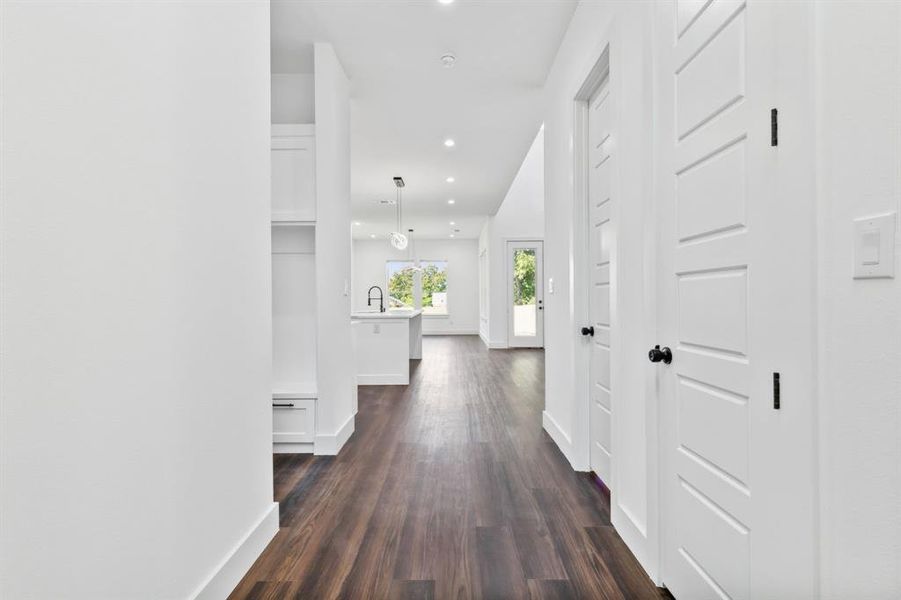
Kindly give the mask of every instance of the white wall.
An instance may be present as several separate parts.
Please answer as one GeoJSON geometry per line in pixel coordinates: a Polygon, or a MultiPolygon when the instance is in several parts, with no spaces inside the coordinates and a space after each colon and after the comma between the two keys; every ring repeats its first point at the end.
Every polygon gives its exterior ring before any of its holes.
{"type": "MultiPolygon", "coordinates": [[[[277,528],[277,505],[273,504],[271,455],[269,233],[269,3],[2,3],[2,212],[0,216],[0,457],[0,585],[3,598],[144,599],[191,597],[261,520],[266,527],[253,552],[232,565],[239,577],[277,528]]],[[[225,578],[206,590],[222,598],[236,581],[225,578]]]]}
{"type": "Polygon", "coordinates": [[[654,226],[652,182],[653,148],[653,93],[653,2],[582,2],[577,8],[545,84],[545,281],[553,277],[555,293],[545,293],[545,427],[576,470],[589,470],[588,342],[579,332],[587,320],[587,268],[579,248],[584,241],[587,213],[576,201],[573,182],[574,98],[609,43],[611,90],[615,104],[614,142],[616,146],[614,182],[615,206],[611,302],[612,336],[613,442],[612,511],[613,524],[653,579],[658,575],[656,488],[657,471],[656,396],[645,362],[626,357],[643,357],[655,338],[654,306],[644,301],[654,296],[644,288],[653,284],[653,230],[654,226]]]}
{"type": "Polygon", "coordinates": [[[507,284],[506,241],[510,239],[531,240],[542,240],[544,236],[544,208],[545,198],[544,175],[544,131],[541,127],[535,138],[497,213],[486,221],[479,238],[479,253],[487,251],[489,268],[487,281],[488,291],[488,309],[487,320],[480,323],[480,333],[488,346],[494,348],[507,347],[507,284]]]}
{"type": "Polygon", "coordinates": [[[351,252],[350,157],[350,125],[349,82],[330,44],[317,43],[314,48],[315,78],[317,216],[315,250],[318,260],[316,272],[317,318],[317,342],[318,385],[316,453],[336,454],[352,431],[356,402],[355,366],[350,318],[351,252]]]}
{"type": "Polygon", "coordinates": [[[315,88],[314,75],[310,74],[286,73],[272,73],[271,78],[271,116],[273,124],[304,124],[315,123],[315,88]]]}
{"type": "MultiPolygon", "coordinates": [[[[479,309],[478,286],[478,242],[473,239],[454,240],[415,240],[415,252],[421,260],[448,260],[448,316],[423,316],[423,334],[476,334],[478,330],[479,309]]],[[[381,287],[387,295],[386,282],[386,261],[391,260],[407,260],[408,251],[398,251],[389,245],[386,238],[374,240],[354,240],[353,309],[359,311],[368,310],[366,303],[368,289],[375,284],[381,287]]]]}
{"type": "Polygon", "coordinates": [[[901,256],[896,238],[895,280],[852,280],[852,219],[901,210],[901,3],[818,2],[816,24],[818,141],[819,271],[821,529],[822,597],[836,600],[845,598],[876,599],[901,597],[901,343],[901,256]]]}

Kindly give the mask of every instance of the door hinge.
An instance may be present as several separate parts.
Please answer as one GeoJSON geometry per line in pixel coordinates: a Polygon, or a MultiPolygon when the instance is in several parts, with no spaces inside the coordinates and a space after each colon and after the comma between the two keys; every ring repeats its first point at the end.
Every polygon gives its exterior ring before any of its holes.
{"type": "Polygon", "coordinates": [[[771,146],[778,146],[778,110],[775,108],[771,108],[771,146]]]}
{"type": "Polygon", "coordinates": [[[774,371],[773,376],[773,408],[778,411],[781,407],[781,402],[780,377],[780,373],[774,371]]]}

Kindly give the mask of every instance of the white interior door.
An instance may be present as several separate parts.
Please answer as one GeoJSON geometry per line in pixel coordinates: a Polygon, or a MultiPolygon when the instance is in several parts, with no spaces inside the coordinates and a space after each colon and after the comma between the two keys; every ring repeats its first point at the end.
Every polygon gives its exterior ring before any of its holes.
{"type": "Polygon", "coordinates": [[[508,347],[543,347],[543,258],[541,241],[507,241],[508,303],[508,347]]]}
{"type": "Polygon", "coordinates": [[[779,77],[779,62],[789,57],[791,37],[777,35],[780,4],[764,0],[660,1],[659,93],[658,268],[659,343],[672,348],[672,364],[657,363],[660,397],[662,448],[663,581],[677,599],[812,598],[814,591],[814,474],[810,311],[812,300],[812,214],[803,211],[804,198],[788,191],[803,172],[788,150],[771,143],[771,109],[792,101],[791,78],[779,77]],[[781,407],[774,402],[776,371],[782,383],[781,407]]]}
{"type": "Polygon", "coordinates": [[[611,256],[613,229],[611,220],[613,203],[611,181],[613,166],[613,159],[610,146],[613,117],[612,100],[609,93],[609,80],[605,79],[589,100],[587,125],[588,133],[588,192],[589,288],[589,320],[590,356],[589,360],[590,396],[589,432],[590,444],[590,468],[608,486],[612,484],[611,461],[612,438],[611,367],[611,256]]]}

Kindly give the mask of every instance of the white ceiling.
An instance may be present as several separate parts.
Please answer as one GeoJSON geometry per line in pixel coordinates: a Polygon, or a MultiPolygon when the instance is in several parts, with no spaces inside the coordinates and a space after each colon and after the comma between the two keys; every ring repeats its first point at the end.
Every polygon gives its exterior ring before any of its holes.
{"type": "Polygon", "coordinates": [[[352,83],[352,195],[354,219],[363,223],[355,228],[355,237],[383,236],[394,229],[394,207],[378,205],[378,200],[396,196],[392,176],[402,175],[407,185],[404,191],[404,228],[413,227],[418,238],[446,237],[457,228],[456,237],[477,237],[485,217],[496,211],[541,124],[541,88],[576,5],[576,0],[458,0],[446,5],[434,0],[409,1],[345,0],[272,0],[272,72],[277,73],[308,73],[312,71],[312,42],[331,42],[352,83]],[[456,65],[449,69],[442,67],[441,56],[449,52],[457,55],[456,65]],[[442,142],[449,137],[456,141],[456,147],[448,150],[442,142]],[[446,183],[447,176],[455,176],[455,183],[446,183]]]}

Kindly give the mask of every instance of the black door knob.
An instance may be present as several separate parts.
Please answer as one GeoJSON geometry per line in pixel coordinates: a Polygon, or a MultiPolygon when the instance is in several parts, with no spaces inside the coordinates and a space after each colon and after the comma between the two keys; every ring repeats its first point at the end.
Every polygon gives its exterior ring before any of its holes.
{"type": "Polygon", "coordinates": [[[594,329],[593,325],[588,327],[582,327],[581,330],[581,334],[584,336],[593,336],[594,334],[594,329]]]}
{"type": "Polygon", "coordinates": [[[654,363],[662,362],[665,364],[671,364],[673,356],[671,349],[668,347],[661,348],[658,344],[654,348],[649,351],[648,356],[650,361],[654,363]]]}

